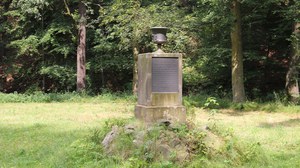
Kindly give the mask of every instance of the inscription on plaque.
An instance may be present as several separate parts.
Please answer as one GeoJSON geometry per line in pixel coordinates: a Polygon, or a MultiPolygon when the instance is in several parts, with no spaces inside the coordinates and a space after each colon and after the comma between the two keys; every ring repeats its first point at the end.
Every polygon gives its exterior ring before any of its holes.
{"type": "Polygon", "coordinates": [[[165,58],[159,57],[153,57],[152,60],[152,92],[179,92],[178,79],[178,70],[179,72],[178,65],[178,58],[172,57],[165,58]]]}

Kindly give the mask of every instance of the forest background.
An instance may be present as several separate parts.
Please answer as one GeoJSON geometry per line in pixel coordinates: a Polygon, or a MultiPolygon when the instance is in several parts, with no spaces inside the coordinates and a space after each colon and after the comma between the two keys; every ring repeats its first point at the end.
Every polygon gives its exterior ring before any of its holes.
{"type": "Polygon", "coordinates": [[[71,0],[0,0],[0,92],[10,93],[15,92],[21,93],[48,92],[71,92],[76,90],[76,57],[80,43],[79,30],[82,24],[86,27],[85,54],[86,80],[84,89],[89,93],[97,94],[107,91],[130,91],[135,90],[136,76],[136,54],[155,51],[155,45],[151,40],[151,33],[150,28],[154,26],[165,26],[170,28],[168,35],[168,43],[162,48],[166,52],[179,52],[184,54],[183,84],[184,94],[205,92],[209,94],[232,97],[231,91],[233,86],[232,63],[236,44],[241,48],[242,74],[238,76],[242,79],[242,86],[245,92],[244,97],[249,100],[274,100],[274,92],[286,93],[290,98],[299,97],[298,79],[299,61],[299,36],[300,2],[295,0],[178,0],[91,0],[87,1],[71,0]],[[239,40],[233,40],[233,34],[236,26],[240,26],[239,40]],[[80,12],[80,3],[82,6],[84,10],[80,12]],[[234,12],[237,6],[239,6],[238,12],[234,12]]]}

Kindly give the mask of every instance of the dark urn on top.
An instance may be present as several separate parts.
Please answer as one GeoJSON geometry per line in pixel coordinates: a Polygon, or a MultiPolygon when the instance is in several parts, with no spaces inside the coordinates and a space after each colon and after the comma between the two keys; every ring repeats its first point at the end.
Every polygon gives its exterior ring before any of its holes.
{"type": "Polygon", "coordinates": [[[158,44],[158,46],[159,46],[167,42],[167,39],[166,34],[168,30],[168,28],[166,27],[153,27],[151,28],[152,32],[152,38],[154,43],[158,44]]]}

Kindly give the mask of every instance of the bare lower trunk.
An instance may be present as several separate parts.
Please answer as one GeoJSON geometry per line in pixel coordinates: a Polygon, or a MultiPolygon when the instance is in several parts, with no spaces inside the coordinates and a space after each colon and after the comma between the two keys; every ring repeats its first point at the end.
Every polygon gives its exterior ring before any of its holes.
{"type": "Polygon", "coordinates": [[[79,12],[80,16],[79,27],[78,38],[79,40],[77,50],[77,92],[81,92],[85,90],[86,86],[85,84],[86,74],[85,60],[86,58],[86,8],[84,4],[80,1],[79,4],[79,12]]]}
{"type": "Polygon", "coordinates": [[[238,103],[243,102],[246,100],[245,95],[244,85],[243,74],[243,60],[242,49],[241,28],[241,19],[240,6],[240,2],[237,0],[233,0],[232,13],[235,19],[233,25],[231,33],[232,51],[232,82],[233,102],[234,102],[238,103]]]}
{"type": "Polygon", "coordinates": [[[4,47],[3,36],[1,32],[0,34],[0,64],[1,66],[3,55],[4,57],[4,47]]]}
{"type": "Polygon", "coordinates": [[[300,32],[299,27],[300,29],[300,23],[295,23],[293,29],[294,29],[292,37],[291,48],[291,53],[289,66],[288,71],[286,77],[286,87],[285,85],[287,96],[288,94],[289,101],[296,103],[299,101],[299,87],[298,80],[299,76],[298,67],[300,63],[300,45],[298,41],[299,41],[300,37],[300,32]]]}
{"type": "Polygon", "coordinates": [[[138,56],[139,53],[137,47],[134,47],[133,50],[133,60],[134,58],[133,67],[133,75],[132,90],[134,95],[138,94],[137,93],[138,83],[138,70],[137,66],[138,56]]]}

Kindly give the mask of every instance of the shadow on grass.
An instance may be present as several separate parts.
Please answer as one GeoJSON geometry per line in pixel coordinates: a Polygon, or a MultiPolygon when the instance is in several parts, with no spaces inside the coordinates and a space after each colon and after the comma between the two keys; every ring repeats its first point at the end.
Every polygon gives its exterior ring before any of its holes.
{"type": "Polygon", "coordinates": [[[270,123],[266,122],[260,123],[260,125],[259,126],[263,128],[271,128],[279,126],[286,127],[295,127],[300,126],[300,118],[295,118],[297,119],[290,119],[285,121],[279,122],[270,123]]]}
{"type": "Polygon", "coordinates": [[[240,117],[238,116],[244,116],[245,114],[245,112],[237,111],[232,111],[234,112],[229,112],[223,113],[230,116],[240,117]]]}
{"type": "Polygon", "coordinates": [[[221,111],[221,113],[229,116],[239,117],[247,115],[249,115],[250,112],[246,111],[234,110],[228,110],[224,111],[221,111]]]}

